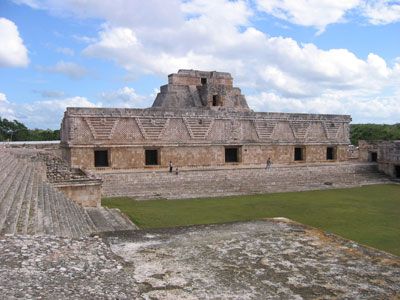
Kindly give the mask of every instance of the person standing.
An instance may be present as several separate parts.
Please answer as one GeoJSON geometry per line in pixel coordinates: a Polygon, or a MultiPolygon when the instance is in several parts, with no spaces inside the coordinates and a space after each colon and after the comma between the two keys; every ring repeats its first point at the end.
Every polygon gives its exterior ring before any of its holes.
{"type": "Polygon", "coordinates": [[[271,168],[272,162],[270,156],[267,160],[266,167],[267,170],[270,170],[271,168]]]}
{"type": "Polygon", "coordinates": [[[173,171],[173,166],[172,161],[169,161],[169,172],[172,173],[173,171]]]}

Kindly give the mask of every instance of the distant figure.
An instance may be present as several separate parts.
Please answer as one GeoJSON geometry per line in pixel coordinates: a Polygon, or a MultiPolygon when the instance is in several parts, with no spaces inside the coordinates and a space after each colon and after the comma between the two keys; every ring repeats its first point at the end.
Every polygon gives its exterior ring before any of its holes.
{"type": "Polygon", "coordinates": [[[175,172],[176,175],[180,174],[179,173],[178,167],[176,167],[175,172]]]}
{"type": "Polygon", "coordinates": [[[169,161],[169,171],[171,174],[173,170],[173,166],[172,161],[169,161]]]}
{"type": "Polygon", "coordinates": [[[271,168],[272,162],[270,158],[270,156],[267,160],[266,167],[267,170],[270,170],[271,168]]]}

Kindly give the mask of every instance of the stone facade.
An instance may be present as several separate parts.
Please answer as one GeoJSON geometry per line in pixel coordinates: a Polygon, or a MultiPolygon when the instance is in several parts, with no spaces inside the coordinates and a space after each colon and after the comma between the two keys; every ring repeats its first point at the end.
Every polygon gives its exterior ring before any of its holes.
{"type": "Polygon", "coordinates": [[[400,141],[382,141],[378,146],[378,160],[379,170],[390,176],[394,178],[400,178],[400,141]]]}
{"type": "Polygon", "coordinates": [[[64,159],[73,167],[90,169],[103,168],[125,169],[166,167],[171,160],[176,166],[207,166],[264,164],[269,156],[274,163],[334,162],[347,160],[347,147],[349,143],[349,128],[350,116],[344,115],[299,114],[258,112],[251,111],[239,89],[232,86],[232,77],[228,73],[181,70],[176,74],[169,75],[169,84],[162,87],[152,107],[147,109],[89,108],[68,108],[63,118],[61,132],[61,144],[64,159]]]}

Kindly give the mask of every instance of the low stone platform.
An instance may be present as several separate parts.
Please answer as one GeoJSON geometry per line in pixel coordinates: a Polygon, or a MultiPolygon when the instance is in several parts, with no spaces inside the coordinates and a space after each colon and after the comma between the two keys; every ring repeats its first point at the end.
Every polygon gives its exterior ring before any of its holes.
{"type": "Polygon", "coordinates": [[[376,163],[344,163],[312,164],[273,165],[270,170],[266,170],[264,165],[241,166],[243,165],[222,166],[218,168],[181,168],[178,174],[169,172],[165,169],[141,170],[114,170],[100,171],[95,174],[103,179],[103,196],[109,197],[118,196],[129,196],[138,199],[153,199],[157,198],[172,199],[186,198],[215,197],[235,195],[299,191],[350,187],[373,184],[391,183],[390,178],[379,171],[376,163]]]}
{"type": "Polygon", "coordinates": [[[273,220],[153,230],[126,231],[102,234],[103,240],[96,238],[73,239],[44,236],[6,236],[0,238],[0,292],[4,298],[81,299],[286,299],[398,299],[400,295],[400,258],[374,249],[361,246],[355,243],[315,229],[285,220],[273,220]]]}

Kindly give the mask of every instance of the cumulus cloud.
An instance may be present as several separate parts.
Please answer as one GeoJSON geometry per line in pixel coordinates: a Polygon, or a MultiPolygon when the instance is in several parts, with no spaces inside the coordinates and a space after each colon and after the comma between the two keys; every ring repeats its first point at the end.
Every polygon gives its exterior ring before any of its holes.
{"type": "Polygon", "coordinates": [[[391,0],[375,0],[371,1],[366,1],[361,7],[362,14],[368,19],[371,24],[378,25],[383,25],[398,22],[400,21],[400,2],[391,0]]]}
{"type": "MultiPolygon", "coordinates": [[[[32,3],[55,13],[73,15],[79,17],[94,17],[103,19],[104,23],[96,39],[84,39],[88,44],[83,53],[88,56],[112,60],[131,74],[141,74],[145,73],[165,75],[183,68],[210,70],[221,70],[231,72],[235,79],[235,84],[255,91],[248,99],[253,108],[260,110],[291,111],[329,113],[350,113],[357,118],[373,117],[374,113],[394,122],[396,117],[391,111],[396,111],[395,98],[399,96],[400,63],[389,64],[379,55],[371,53],[366,57],[359,57],[347,49],[321,49],[313,44],[301,44],[291,38],[269,36],[252,25],[252,18],[258,9],[290,22],[304,26],[311,26],[323,31],[329,24],[345,21],[347,13],[351,11],[363,14],[373,23],[387,12],[382,7],[396,8],[395,2],[346,0],[328,1],[299,0],[269,1],[258,0],[256,8],[252,8],[248,1],[207,0],[172,1],[165,5],[161,0],[143,1],[122,0],[111,4],[105,1],[84,0],[68,0],[64,1],[46,0],[32,3]],[[373,8],[376,14],[365,13],[373,8]]],[[[104,93],[102,100],[118,102],[124,91],[104,93]]],[[[128,98],[134,91],[125,90],[125,96],[129,99],[118,103],[137,103],[134,97],[128,98]]],[[[396,17],[386,17],[392,23],[396,17]]]]}
{"type": "Polygon", "coordinates": [[[247,97],[250,107],[255,110],[267,111],[299,113],[345,114],[350,115],[355,123],[382,123],[391,124],[399,122],[400,109],[397,96],[387,97],[378,96],[367,98],[362,95],[352,92],[328,92],[313,98],[301,99],[280,96],[273,93],[262,92],[262,93],[251,95],[247,97]]]}
{"type": "Polygon", "coordinates": [[[39,65],[38,70],[45,72],[62,74],[65,75],[71,79],[80,79],[89,73],[87,71],[84,67],[72,62],[58,61],[55,65],[51,66],[40,66],[39,65]]]}
{"type": "Polygon", "coordinates": [[[15,23],[5,18],[0,18],[0,38],[1,42],[0,53],[0,67],[26,67],[29,63],[28,52],[19,33],[18,29],[15,23]]]}
{"type": "Polygon", "coordinates": [[[258,9],[279,18],[298,25],[307,26],[311,26],[317,28],[320,32],[324,31],[327,25],[343,21],[344,16],[347,11],[356,7],[361,2],[358,0],[339,0],[331,1],[309,0],[256,0],[258,7],[258,9]]]}
{"type": "Polygon", "coordinates": [[[3,93],[0,92],[0,117],[5,118],[11,120],[15,119],[15,113],[10,103],[7,99],[7,96],[3,93]]]}
{"type": "Polygon", "coordinates": [[[122,88],[114,91],[104,92],[99,95],[102,101],[102,106],[109,107],[134,108],[132,107],[148,107],[152,104],[150,98],[137,94],[133,88],[127,87],[122,88]]]}

